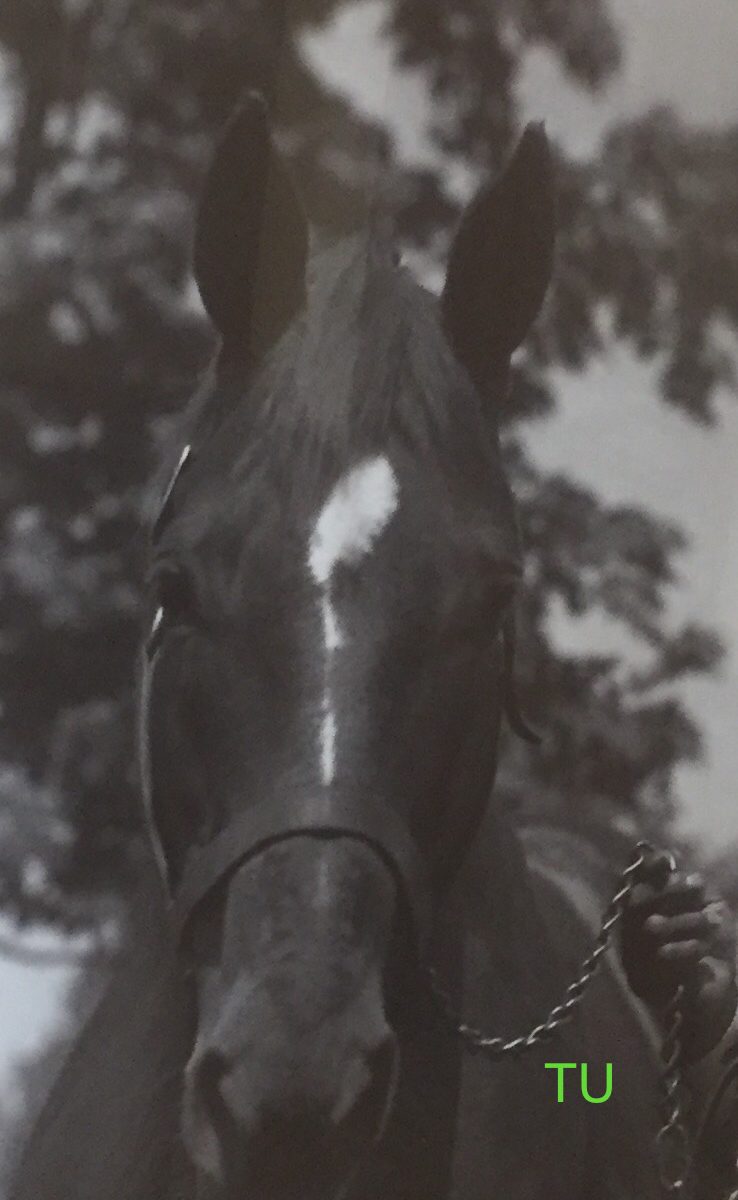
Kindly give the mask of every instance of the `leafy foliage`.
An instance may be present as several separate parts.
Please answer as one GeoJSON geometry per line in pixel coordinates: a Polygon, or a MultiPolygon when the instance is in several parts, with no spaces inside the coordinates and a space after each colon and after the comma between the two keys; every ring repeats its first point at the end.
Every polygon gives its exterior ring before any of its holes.
{"type": "MultiPolygon", "coordinates": [[[[4,0],[0,29],[18,99],[15,132],[0,161],[1,372],[0,377],[0,618],[4,708],[0,828],[0,902],[21,920],[55,920],[71,927],[99,914],[135,870],[137,818],[132,717],[147,477],[172,416],[190,392],[213,344],[193,294],[187,267],[191,212],[214,131],[245,86],[265,89],[313,221],[333,232],[362,221],[373,197],[379,163],[405,239],[433,257],[459,208],[448,167],[461,165],[474,178],[499,166],[517,129],[516,82],[526,50],[544,45],[581,87],[595,90],[618,68],[620,48],[605,0],[390,0],[385,23],[399,63],[421,70],[429,88],[437,165],[417,170],[401,163],[390,131],[360,115],[313,74],[300,50],[302,34],[330,22],[343,7],[337,0],[152,0],[4,0]]],[[[593,162],[559,161],[561,231],[556,284],[545,314],[517,368],[509,415],[509,459],[521,500],[530,560],[519,653],[522,696],[549,733],[537,756],[510,745],[501,783],[507,801],[565,818],[609,822],[623,811],[661,822],[674,811],[673,768],[699,753],[699,735],[671,686],[687,674],[711,668],[720,652],[714,638],[700,629],[668,630],[664,612],[682,537],[644,512],[609,508],[565,479],[540,477],[525,456],[520,422],[554,408],[546,369],[557,364],[580,370],[604,348],[607,324],[640,355],[661,363],[664,399],[698,421],[711,421],[717,384],[736,385],[722,332],[738,324],[738,244],[735,239],[738,132],[697,133],[662,111],[611,131],[593,162]],[[600,613],[620,624],[641,650],[642,666],[628,670],[620,657],[562,654],[551,635],[550,616],[557,603],[576,619],[600,613]]]]}

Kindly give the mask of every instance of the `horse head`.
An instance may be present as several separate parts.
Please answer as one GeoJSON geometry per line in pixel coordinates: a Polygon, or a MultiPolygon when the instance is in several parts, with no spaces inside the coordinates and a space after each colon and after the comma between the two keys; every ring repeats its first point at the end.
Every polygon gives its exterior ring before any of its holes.
{"type": "Polygon", "coordinates": [[[153,536],[150,625],[143,670],[142,741],[148,822],[173,900],[181,952],[192,968],[197,994],[197,1034],[185,1075],[182,1127],[187,1150],[214,1194],[281,1200],[339,1195],[384,1129],[401,1065],[395,1012],[402,965],[417,960],[432,910],[475,833],[491,789],[505,688],[504,625],[521,577],[521,547],[496,431],[508,384],[510,357],[537,314],[550,276],[554,228],[551,167],[544,133],[529,126],[503,176],[469,205],[450,247],[446,283],[439,301],[401,263],[388,233],[378,228],[311,255],[306,218],[274,147],[262,103],[251,98],[238,109],[219,143],[203,192],[195,239],[195,272],[201,295],[222,342],[212,376],[193,406],[153,536]]]}

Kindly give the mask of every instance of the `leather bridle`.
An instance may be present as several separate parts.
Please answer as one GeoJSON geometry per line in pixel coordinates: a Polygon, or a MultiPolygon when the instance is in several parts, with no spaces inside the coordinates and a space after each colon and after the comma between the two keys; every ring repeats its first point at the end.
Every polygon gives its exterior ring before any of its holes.
{"type": "MultiPolygon", "coordinates": [[[[380,858],[395,879],[400,905],[408,922],[414,947],[419,956],[429,935],[432,905],[430,872],[419,849],[401,816],[385,802],[366,794],[355,795],[334,789],[329,792],[291,792],[244,807],[208,843],[190,848],[181,875],[170,891],[170,915],[178,947],[197,908],[244,864],[272,846],[299,837],[355,840],[369,847],[380,858]]],[[[192,446],[185,444],[163,496],[152,535],[155,541],[161,530],[178,480],[192,459],[192,446]]],[[[164,613],[160,608],[154,619],[147,650],[148,670],[156,656],[154,644],[164,613]]],[[[166,877],[166,863],[160,864],[166,877]]]]}
{"type": "MultiPolygon", "coordinates": [[[[170,911],[178,946],[197,907],[242,865],[272,845],[300,836],[328,839],[347,838],[367,844],[387,866],[397,885],[399,901],[410,924],[414,948],[419,958],[430,934],[432,903],[431,870],[402,817],[380,798],[333,789],[329,792],[289,794],[253,804],[238,812],[210,842],[190,848],[181,876],[170,892],[170,911]]],[[[503,701],[512,729],[527,740],[536,742],[540,739],[527,725],[518,706],[514,683],[515,626],[512,612],[503,627],[504,654],[503,701]]],[[[163,495],[151,538],[156,542],[168,512],[177,482],[192,460],[192,444],[185,444],[163,495]]],[[[161,608],[155,618],[149,640],[152,645],[163,615],[161,608]]],[[[150,663],[156,655],[146,652],[150,663]]],[[[166,864],[160,863],[166,877],[166,864]]]]}
{"type": "Polygon", "coordinates": [[[420,851],[401,817],[390,806],[375,798],[325,793],[297,793],[263,801],[237,812],[223,829],[206,844],[193,847],[187,857],[181,877],[171,892],[170,913],[177,944],[181,943],[191,919],[200,905],[243,865],[272,846],[301,836],[323,840],[349,839],[367,845],[386,866],[396,883],[400,905],[409,927],[413,945],[420,954],[429,934],[431,918],[431,895],[430,874],[420,851]]]}

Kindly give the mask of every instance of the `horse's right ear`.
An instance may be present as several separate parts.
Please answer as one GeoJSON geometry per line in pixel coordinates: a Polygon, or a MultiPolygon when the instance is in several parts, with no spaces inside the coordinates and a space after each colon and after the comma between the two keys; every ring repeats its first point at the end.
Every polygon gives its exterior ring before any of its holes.
{"type": "Polygon", "coordinates": [[[305,274],[309,240],[307,219],[291,182],[278,157],[270,137],[266,105],[259,95],[251,94],[239,105],[221,136],[203,187],[195,233],[193,262],[196,281],[207,312],[223,338],[224,351],[237,355],[265,353],[283,332],[305,301],[305,274]]]}

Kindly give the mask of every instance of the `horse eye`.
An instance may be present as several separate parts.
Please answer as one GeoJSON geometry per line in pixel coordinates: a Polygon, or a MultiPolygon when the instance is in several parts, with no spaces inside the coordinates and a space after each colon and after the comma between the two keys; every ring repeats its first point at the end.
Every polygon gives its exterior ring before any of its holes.
{"type": "Polygon", "coordinates": [[[156,606],[163,610],[164,617],[170,622],[185,622],[195,615],[195,593],[191,578],[182,568],[173,565],[159,568],[154,578],[156,606]]]}
{"type": "Polygon", "coordinates": [[[194,586],[190,577],[182,568],[175,565],[168,564],[157,569],[152,580],[155,612],[147,642],[147,655],[152,658],[160,646],[167,628],[192,624],[196,617],[196,600],[194,586]]]}

